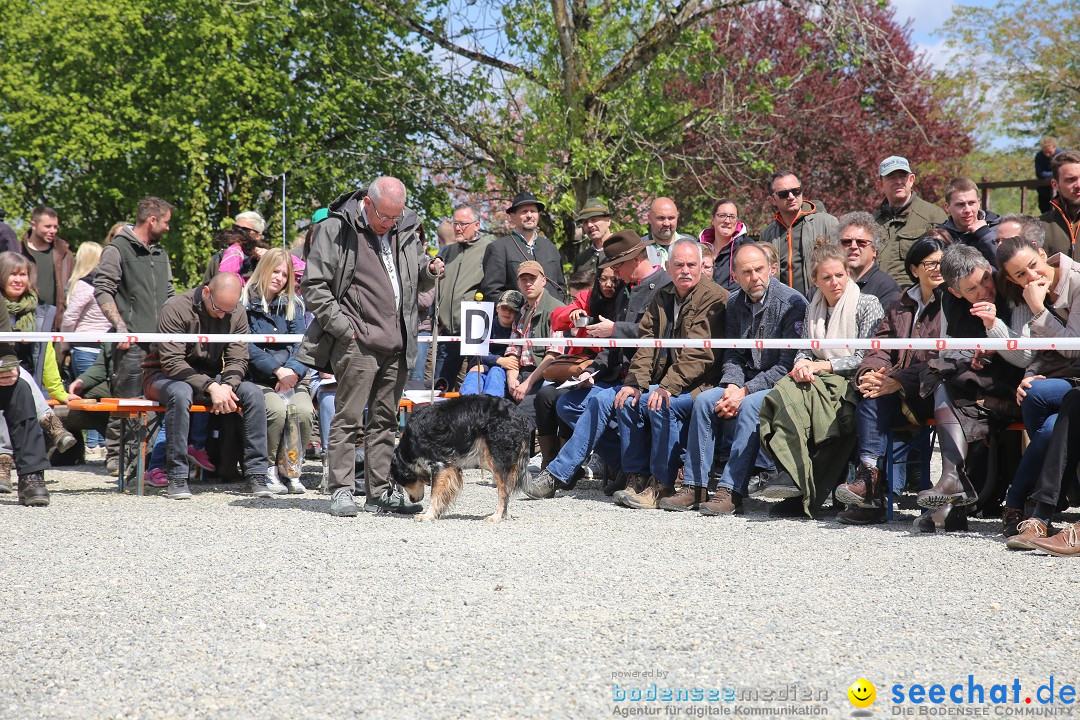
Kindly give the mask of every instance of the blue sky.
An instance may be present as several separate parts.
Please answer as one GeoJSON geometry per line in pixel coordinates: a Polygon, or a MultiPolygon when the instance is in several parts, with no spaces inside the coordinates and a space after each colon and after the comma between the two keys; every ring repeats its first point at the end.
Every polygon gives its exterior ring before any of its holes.
{"type": "Polygon", "coordinates": [[[899,20],[913,19],[912,38],[917,45],[928,52],[932,62],[942,60],[942,40],[935,32],[951,15],[953,7],[960,4],[969,6],[986,7],[994,5],[997,1],[985,0],[968,0],[962,3],[956,3],[945,0],[892,0],[892,4],[896,9],[897,16],[899,20]]]}

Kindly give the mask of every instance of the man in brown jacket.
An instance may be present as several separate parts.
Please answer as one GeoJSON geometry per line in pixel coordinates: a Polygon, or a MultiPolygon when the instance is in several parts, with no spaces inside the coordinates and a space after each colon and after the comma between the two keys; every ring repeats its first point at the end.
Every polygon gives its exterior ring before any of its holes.
{"type": "MultiPolygon", "coordinates": [[[[683,447],[683,426],[692,409],[695,395],[712,386],[720,375],[722,353],[709,348],[672,348],[642,347],[635,352],[624,386],[615,397],[616,416],[619,426],[623,470],[627,475],[627,488],[614,494],[615,502],[631,508],[656,509],[661,499],[671,496],[683,447]]],[[[723,336],[725,306],[729,293],[701,272],[701,246],[696,240],[679,240],[673,243],[666,270],[674,281],[657,292],[639,327],[639,338],[668,339],[707,339],[723,336]]]]}
{"type": "MultiPolygon", "coordinates": [[[[248,363],[247,343],[163,342],[153,346],[144,363],[144,390],[146,397],[165,404],[166,449],[165,472],[169,480],[168,495],[174,499],[188,499],[192,496],[188,486],[188,437],[190,425],[190,408],[193,403],[211,406],[211,412],[221,414],[243,409],[243,471],[255,497],[268,497],[274,494],[267,486],[267,421],[262,391],[257,385],[244,380],[248,363]]],[[[239,277],[230,273],[219,273],[209,283],[171,298],[160,311],[157,332],[179,334],[248,334],[247,312],[239,303],[241,284],[239,277]]]]}
{"type": "Polygon", "coordinates": [[[74,267],[74,256],[68,243],[58,236],[58,214],[51,208],[42,206],[34,209],[31,216],[30,228],[21,246],[22,253],[36,265],[39,303],[53,305],[57,310],[53,329],[59,330],[66,305],[66,293],[67,285],[74,267]]]}

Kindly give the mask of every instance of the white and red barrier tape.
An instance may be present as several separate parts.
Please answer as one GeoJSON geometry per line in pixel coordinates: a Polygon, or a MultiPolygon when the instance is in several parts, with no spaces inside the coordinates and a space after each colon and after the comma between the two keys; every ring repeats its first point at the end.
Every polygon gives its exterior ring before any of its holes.
{"type": "MultiPolygon", "coordinates": [[[[562,338],[533,338],[529,339],[492,339],[491,343],[535,347],[558,346],[569,348],[646,347],[664,348],[759,349],[819,349],[948,350],[1043,350],[1080,351],[1080,338],[1031,338],[1009,339],[983,338],[911,339],[845,339],[823,340],[789,339],[662,339],[562,338]]],[[[0,334],[0,342],[53,342],[86,343],[121,342],[136,343],[175,342],[218,343],[239,342],[275,344],[289,344],[301,341],[304,336],[296,334],[181,334],[156,333],[27,332],[0,334]]],[[[461,342],[458,336],[439,336],[438,342],[461,342]]]]}

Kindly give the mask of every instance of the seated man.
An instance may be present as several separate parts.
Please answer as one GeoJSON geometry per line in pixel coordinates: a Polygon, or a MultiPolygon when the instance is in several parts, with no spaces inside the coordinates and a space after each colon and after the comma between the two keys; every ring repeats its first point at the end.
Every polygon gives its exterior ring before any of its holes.
{"type": "MultiPolygon", "coordinates": [[[[747,494],[750,475],[757,466],[775,476],[775,465],[760,450],[758,417],[762,402],[774,384],[788,374],[793,367],[796,350],[764,349],[727,350],[718,387],[701,393],[696,398],[688,433],[688,451],[682,488],[676,495],[659,502],[664,510],[698,510],[705,515],[735,514],[747,494]],[[722,435],[731,452],[712,498],[706,502],[709,469],[713,462],[718,434],[722,435]]],[[[759,245],[747,244],[738,249],[734,257],[734,273],[741,289],[728,300],[726,316],[726,337],[739,339],[800,338],[808,300],[800,294],[770,276],[770,258],[759,245]]]]}
{"type": "MultiPolygon", "coordinates": [[[[547,281],[543,266],[538,262],[530,260],[520,263],[517,272],[517,281],[519,289],[525,300],[512,329],[511,338],[547,338],[552,336],[550,323],[551,313],[562,304],[546,291],[547,281]]],[[[535,424],[537,420],[533,397],[543,384],[543,373],[552,358],[560,353],[560,348],[539,346],[528,349],[521,345],[510,345],[505,354],[518,360],[518,369],[507,368],[507,384],[510,398],[519,405],[535,424]]],[[[539,434],[538,441],[543,442],[545,436],[539,434]]]]}
{"type": "MultiPolygon", "coordinates": [[[[623,388],[615,395],[615,406],[620,435],[623,470],[628,474],[650,474],[648,482],[640,492],[629,487],[614,494],[615,502],[630,508],[657,509],[661,500],[672,495],[683,443],[683,424],[691,412],[696,394],[713,386],[719,378],[721,352],[708,348],[671,348],[641,347],[635,354],[623,388]]],[[[705,339],[721,337],[728,292],[709,278],[702,276],[700,244],[695,240],[679,240],[672,244],[667,269],[673,283],[657,293],[639,328],[639,338],[668,339],[705,339]]]]}
{"type": "Polygon", "coordinates": [[[883,308],[889,308],[891,304],[900,298],[902,288],[894,279],[880,269],[877,261],[879,252],[883,242],[883,233],[881,228],[869,213],[858,211],[845,214],[838,219],[839,226],[838,241],[847,256],[847,266],[862,293],[876,296],[883,308]]]}
{"type": "MultiPolygon", "coordinates": [[[[191,419],[190,408],[193,403],[212,405],[211,413],[220,414],[243,409],[243,471],[255,497],[269,497],[274,494],[267,486],[267,421],[262,392],[255,384],[244,380],[248,362],[248,349],[245,343],[199,343],[163,342],[155,345],[144,363],[144,392],[147,397],[165,405],[166,448],[165,471],[169,481],[168,496],[174,499],[187,499],[192,496],[188,486],[188,438],[191,419]]],[[[171,298],[160,311],[157,332],[180,334],[248,334],[247,314],[240,304],[241,280],[231,273],[219,273],[207,284],[171,298]]]]}

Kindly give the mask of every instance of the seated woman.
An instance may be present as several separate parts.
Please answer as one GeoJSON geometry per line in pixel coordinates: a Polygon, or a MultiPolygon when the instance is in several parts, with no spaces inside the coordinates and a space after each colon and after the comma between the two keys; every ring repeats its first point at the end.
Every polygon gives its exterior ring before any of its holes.
{"type": "MultiPolygon", "coordinates": [[[[770,509],[770,515],[782,517],[812,516],[841,479],[856,440],[854,416],[860,395],[848,380],[860,366],[864,350],[818,347],[799,351],[790,375],[779,381],[763,402],[760,414],[760,434],[763,448],[777,465],[778,473],[769,483],[752,495],[784,499],[770,509]]],[[[803,329],[803,339],[823,341],[871,337],[884,314],[878,298],[861,292],[847,269],[845,250],[820,237],[811,256],[810,279],[817,290],[807,309],[803,329]]]]}
{"type": "MultiPolygon", "coordinates": [[[[267,416],[267,447],[270,464],[268,476],[270,489],[299,494],[307,491],[299,479],[279,478],[275,464],[285,427],[288,404],[294,406],[299,414],[300,439],[299,450],[302,457],[312,433],[314,409],[307,381],[302,381],[308,369],[296,360],[299,343],[289,345],[253,343],[249,347],[248,377],[263,390],[267,416]]],[[[241,295],[241,301],[247,309],[250,332],[254,334],[305,334],[304,305],[297,292],[292,256],[284,249],[276,248],[265,251],[241,295]]]]}
{"type": "MultiPolygon", "coordinates": [[[[490,354],[485,356],[472,357],[460,390],[461,395],[484,394],[500,397],[506,397],[506,369],[518,369],[517,359],[501,354],[490,354]]],[[[510,337],[514,321],[525,299],[518,291],[508,290],[502,293],[496,306],[496,318],[490,333],[491,339],[505,339],[510,337]]],[[[499,345],[495,349],[502,350],[503,346],[499,345]]]]}
{"type": "MultiPolygon", "coordinates": [[[[996,249],[998,264],[1018,304],[1023,303],[1033,315],[1027,326],[1032,337],[1080,337],[1080,265],[1062,253],[1048,259],[1042,247],[1042,237],[1033,238],[1022,235],[1003,240],[996,249]]],[[[1007,538],[1018,533],[1018,523],[1023,519],[1027,497],[1039,475],[1063,398],[1080,377],[1080,350],[1044,350],[1037,353],[1017,391],[1017,398],[1030,443],[1024,452],[1006,496],[1003,511],[1003,532],[1007,538]]]]}
{"type": "MultiPolygon", "coordinates": [[[[856,414],[858,464],[853,483],[842,485],[836,490],[836,500],[848,504],[848,509],[838,514],[840,523],[857,525],[883,523],[886,517],[884,480],[880,477],[879,461],[888,451],[886,437],[890,430],[908,418],[920,425],[933,416],[933,399],[922,390],[921,376],[936,351],[871,349],[866,352],[853,380],[862,396],[856,414]]],[[[945,244],[934,236],[924,236],[915,242],[906,255],[907,273],[916,281],[888,308],[874,335],[878,339],[916,338],[940,338],[941,283],[940,263],[945,244]]]]}

